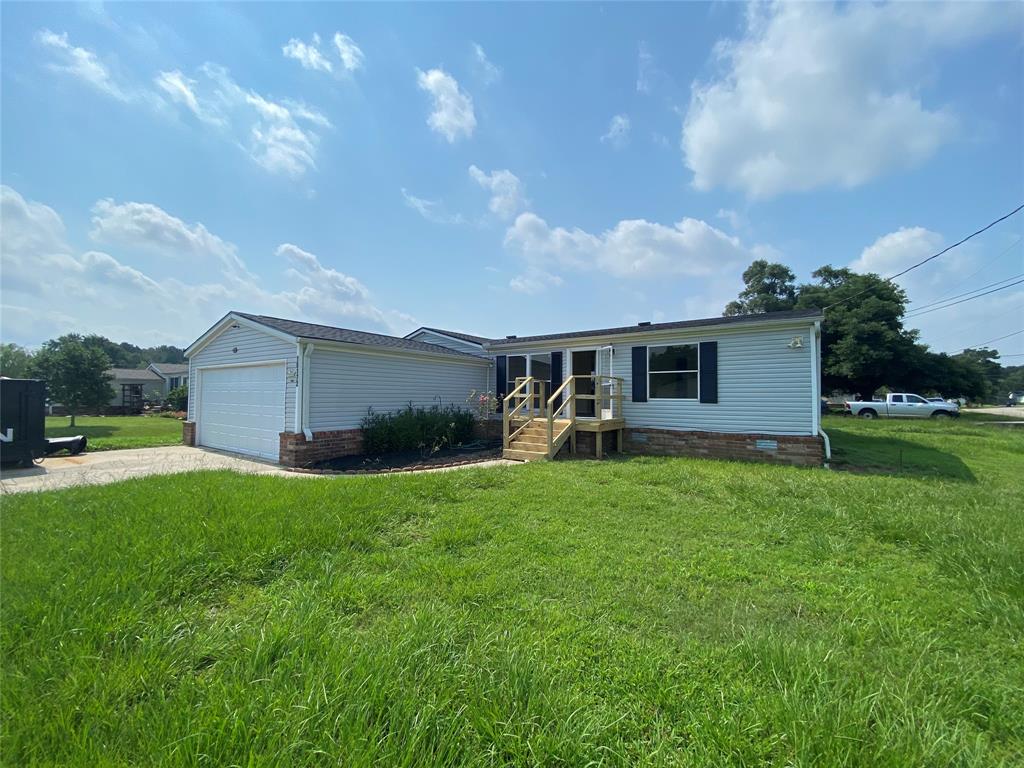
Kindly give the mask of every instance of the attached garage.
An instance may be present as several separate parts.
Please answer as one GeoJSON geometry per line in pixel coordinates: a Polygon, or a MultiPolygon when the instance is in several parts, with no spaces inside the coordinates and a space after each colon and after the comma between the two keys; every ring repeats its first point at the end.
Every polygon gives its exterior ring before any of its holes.
{"type": "Polygon", "coordinates": [[[285,431],[286,366],[282,364],[268,364],[202,368],[198,372],[199,382],[197,401],[199,415],[196,439],[199,445],[247,454],[276,461],[279,456],[280,433],[285,431]]]}

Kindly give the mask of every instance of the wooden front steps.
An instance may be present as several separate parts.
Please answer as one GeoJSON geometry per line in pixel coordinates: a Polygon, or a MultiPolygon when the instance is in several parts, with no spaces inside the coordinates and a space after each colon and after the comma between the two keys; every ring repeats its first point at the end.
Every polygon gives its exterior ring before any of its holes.
{"type": "MultiPolygon", "coordinates": [[[[508,448],[503,450],[503,458],[524,461],[546,460],[550,459],[547,441],[547,420],[543,418],[535,418],[526,423],[520,432],[510,439],[508,448]]],[[[568,419],[555,419],[553,423],[553,456],[569,436],[572,421],[568,419]]]]}

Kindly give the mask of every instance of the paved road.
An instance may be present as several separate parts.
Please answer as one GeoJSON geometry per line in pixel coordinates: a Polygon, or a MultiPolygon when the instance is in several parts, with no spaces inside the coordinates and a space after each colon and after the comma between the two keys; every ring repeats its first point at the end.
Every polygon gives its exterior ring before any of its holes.
{"type": "Polygon", "coordinates": [[[1024,406],[1017,406],[1015,407],[1001,407],[979,408],[966,408],[962,409],[962,413],[979,414],[986,414],[1004,417],[1008,417],[1017,420],[1024,420],[1024,406]]]}
{"type": "MultiPolygon", "coordinates": [[[[329,476],[289,472],[273,463],[208,449],[178,445],[164,447],[107,451],[71,456],[49,458],[31,469],[5,469],[0,475],[0,493],[10,493],[58,489],[83,485],[107,484],[132,478],[161,474],[172,474],[197,470],[229,469],[240,473],[278,476],[307,479],[326,479],[347,476],[341,475],[329,476]]],[[[513,463],[497,460],[464,466],[473,467],[513,463]]],[[[443,471],[456,470],[464,467],[454,467],[422,471],[443,471]]]]}

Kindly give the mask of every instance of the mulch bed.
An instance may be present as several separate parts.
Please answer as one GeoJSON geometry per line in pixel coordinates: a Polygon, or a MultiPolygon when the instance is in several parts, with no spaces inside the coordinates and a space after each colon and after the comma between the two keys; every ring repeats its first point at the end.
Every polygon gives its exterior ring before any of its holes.
{"type": "Polygon", "coordinates": [[[502,456],[500,441],[481,444],[479,448],[465,449],[444,449],[425,457],[421,451],[407,451],[374,456],[360,455],[341,457],[317,463],[307,468],[291,468],[290,471],[317,474],[378,474],[404,472],[458,466],[493,460],[502,456]]]}

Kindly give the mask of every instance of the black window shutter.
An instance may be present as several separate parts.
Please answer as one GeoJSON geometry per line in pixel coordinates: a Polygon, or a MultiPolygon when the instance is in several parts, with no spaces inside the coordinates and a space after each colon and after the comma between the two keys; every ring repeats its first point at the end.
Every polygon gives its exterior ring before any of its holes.
{"type": "Polygon", "coordinates": [[[699,342],[699,389],[700,393],[699,402],[704,403],[718,403],[718,367],[717,344],[716,340],[708,342],[699,342]]]}
{"type": "MultiPolygon", "coordinates": [[[[564,381],[563,362],[563,353],[560,351],[555,351],[551,353],[551,365],[552,375],[551,388],[548,394],[549,397],[559,388],[564,381]]],[[[553,403],[552,407],[555,408],[561,403],[562,396],[560,395],[557,400],[553,403]]]]}
{"type": "Polygon", "coordinates": [[[637,346],[632,348],[632,402],[647,402],[648,398],[647,363],[648,363],[647,350],[647,346],[637,346]]]}
{"type": "Polygon", "coordinates": [[[501,412],[503,407],[502,402],[507,393],[507,355],[499,355],[495,357],[496,363],[496,388],[495,392],[497,401],[497,411],[501,412]]]}

